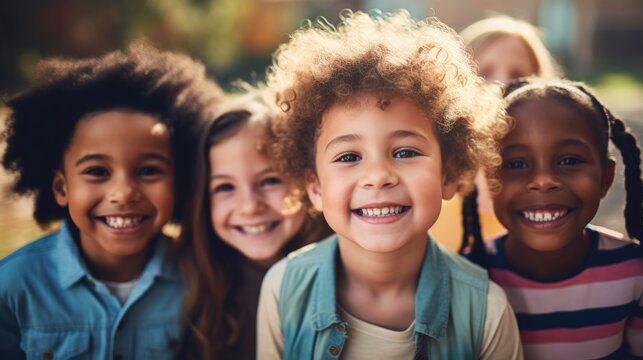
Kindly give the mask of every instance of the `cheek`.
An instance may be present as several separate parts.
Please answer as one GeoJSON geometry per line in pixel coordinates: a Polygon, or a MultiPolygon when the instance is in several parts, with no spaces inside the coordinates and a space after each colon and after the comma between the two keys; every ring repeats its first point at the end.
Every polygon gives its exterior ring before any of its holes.
{"type": "Polygon", "coordinates": [[[213,227],[217,233],[220,233],[224,228],[232,208],[234,208],[232,202],[227,199],[216,199],[214,198],[210,200],[210,217],[213,227]]]}
{"type": "Polygon", "coordinates": [[[175,202],[173,184],[169,182],[158,186],[154,188],[150,196],[153,196],[153,202],[156,203],[158,209],[161,212],[171,213],[173,211],[175,202]]]}
{"type": "Polygon", "coordinates": [[[270,207],[271,211],[277,212],[283,216],[287,213],[287,208],[286,204],[288,195],[288,190],[285,186],[278,188],[274,188],[264,192],[264,200],[266,204],[270,207]]]}

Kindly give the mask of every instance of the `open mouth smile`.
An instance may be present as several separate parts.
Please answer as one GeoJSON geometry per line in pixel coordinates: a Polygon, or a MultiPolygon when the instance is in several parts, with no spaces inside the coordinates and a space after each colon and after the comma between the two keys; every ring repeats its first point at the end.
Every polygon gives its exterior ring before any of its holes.
{"type": "Polygon", "coordinates": [[[567,209],[561,209],[559,210],[549,210],[527,211],[522,211],[521,213],[524,219],[534,222],[548,222],[557,220],[563,217],[568,214],[569,210],[567,209]]]}
{"type": "Polygon", "coordinates": [[[368,217],[387,217],[399,215],[409,210],[411,208],[408,206],[402,206],[397,205],[397,206],[376,207],[370,208],[361,208],[352,211],[359,216],[368,217]]]}
{"type": "Polygon", "coordinates": [[[129,229],[134,228],[141,224],[144,220],[148,218],[148,216],[143,216],[140,215],[136,216],[103,216],[97,217],[109,227],[115,229],[129,229]]]}
{"type": "Polygon", "coordinates": [[[268,222],[256,225],[244,225],[234,226],[234,228],[241,232],[245,234],[252,235],[257,235],[261,234],[266,233],[274,229],[279,225],[280,221],[271,221],[273,222],[268,222]]]}

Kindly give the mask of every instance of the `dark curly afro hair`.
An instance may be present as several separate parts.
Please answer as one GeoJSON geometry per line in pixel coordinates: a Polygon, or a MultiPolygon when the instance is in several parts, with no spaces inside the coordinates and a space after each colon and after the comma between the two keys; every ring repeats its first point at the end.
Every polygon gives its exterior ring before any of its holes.
{"type": "Polygon", "coordinates": [[[17,175],[12,190],[19,195],[33,195],[35,204],[34,217],[40,226],[45,227],[53,221],[66,217],[69,211],[56,203],[52,189],[52,182],[55,171],[61,168],[63,155],[70,142],[78,121],[88,114],[118,109],[137,111],[154,116],[170,129],[175,166],[176,200],[174,215],[176,220],[184,204],[196,149],[195,142],[196,130],[224,95],[216,83],[206,78],[204,66],[186,56],[158,50],[148,44],[139,42],[131,45],[127,52],[115,51],[100,57],[77,60],[54,58],[41,61],[38,65],[36,80],[33,86],[24,92],[10,98],[5,102],[10,111],[3,138],[6,142],[6,150],[2,159],[2,164],[8,172],[17,175]]]}

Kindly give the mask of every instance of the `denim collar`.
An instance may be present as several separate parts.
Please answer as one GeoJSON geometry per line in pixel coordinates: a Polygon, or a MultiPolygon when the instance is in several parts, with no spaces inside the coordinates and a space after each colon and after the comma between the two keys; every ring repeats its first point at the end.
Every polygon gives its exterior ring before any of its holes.
{"type": "MultiPolygon", "coordinates": [[[[82,279],[87,278],[94,281],[97,281],[90,273],[84,260],[80,252],[79,246],[72,236],[70,220],[65,218],[62,226],[55,236],[55,240],[53,258],[57,260],[56,265],[61,284],[65,287],[71,287],[82,279]]],[[[144,268],[139,279],[142,280],[152,281],[158,277],[172,279],[176,279],[180,278],[180,274],[175,262],[171,261],[168,257],[173,255],[169,250],[171,240],[162,235],[153,241],[153,253],[144,268]]]]}
{"type": "MultiPolygon", "coordinates": [[[[449,270],[438,247],[431,238],[427,236],[427,244],[418,284],[416,296],[415,323],[415,332],[440,340],[446,336],[450,304],[449,270]]],[[[311,301],[313,326],[314,330],[322,330],[334,324],[342,323],[343,321],[338,314],[336,299],[336,270],[335,266],[338,252],[337,238],[334,234],[329,240],[318,243],[317,250],[322,254],[320,267],[317,275],[318,279],[315,283],[311,301]]]]}
{"type": "Polygon", "coordinates": [[[337,312],[335,278],[335,273],[338,250],[337,241],[337,236],[334,235],[326,241],[319,242],[316,251],[321,252],[321,265],[317,274],[318,279],[313,289],[311,302],[313,327],[316,330],[322,330],[334,324],[341,323],[342,321],[337,312]]]}

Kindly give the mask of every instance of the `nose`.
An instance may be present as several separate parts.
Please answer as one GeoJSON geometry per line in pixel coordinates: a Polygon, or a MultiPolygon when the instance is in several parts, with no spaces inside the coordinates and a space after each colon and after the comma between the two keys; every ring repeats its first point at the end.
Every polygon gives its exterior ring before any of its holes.
{"type": "Polygon", "coordinates": [[[527,185],[527,190],[531,191],[544,192],[548,192],[560,190],[562,187],[562,183],[554,173],[550,170],[541,169],[536,171],[531,178],[527,185]]]}
{"type": "Polygon", "coordinates": [[[141,194],[134,181],[133,181],[128,177],[123,177],[119,179],[117,178],[114,179],[114,183],[109,192],[108,197],[109,201],[113,203],[120,204],[129,204],[134,203],[140,200],[141,194]]]}
{"type": "Polygon", "coordinates": [[[367,164],[362,178],[361,187],[368,189],[378,189],[391,187],[397,185],[399,181],[399,179],[392,166],[394,166],[383,159],[375,159],[367,164]]]}
{"type": "Polygon", "coordinates": [[[263,198],[262,194],[258,193],[255,189],[248,189],[242,192],[239,207],[240,213],[247,215],[253,215],[261,213],[266,208],[266,204],[263,198]]]}

